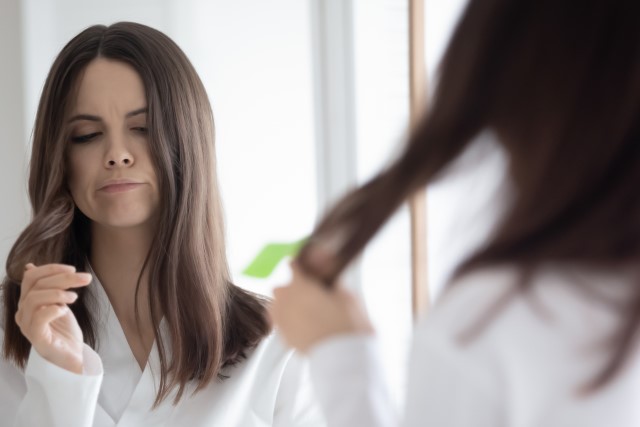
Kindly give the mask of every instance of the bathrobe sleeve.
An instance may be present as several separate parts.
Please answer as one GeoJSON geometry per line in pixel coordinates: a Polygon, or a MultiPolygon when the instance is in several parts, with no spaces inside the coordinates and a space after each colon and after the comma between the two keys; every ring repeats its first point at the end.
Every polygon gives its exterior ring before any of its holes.
{"type": "MultiPolygon", "coordinates": [[[[88,427],[92,426],[103,374],[101,359],[92,349],[85,344],[84,353],[85,368],[82,375],[75,374],[52,364],[42,357],[32,348],[30,352],[26,368],[24,372],[6,359],[0,357],[0,424],[4,426],[23,427],[88,427]]],[[[0,327],[0,344],[4,344],[4,329],[0,327]]]]}

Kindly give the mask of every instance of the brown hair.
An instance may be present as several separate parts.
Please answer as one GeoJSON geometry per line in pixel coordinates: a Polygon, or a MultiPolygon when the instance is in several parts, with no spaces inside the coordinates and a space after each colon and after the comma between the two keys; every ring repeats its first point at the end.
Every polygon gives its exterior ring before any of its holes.
{"type": "MultiPolygon", "coordinates": [[[[150,294],[149,303],[161,366],[161,378],[156,405],[166,398],[173,388],[178,387],[175,402],[179,401],[189,381],[195,380],[199,391],[215,378],[222,378],[221,369],[239,362],[270,330],[266,312],[266,300],[232,285],[225,250],[223,217],[216,175],[213,115],[205,90],[191,63],[175,43],[161,32],[140,24],[122,22],[108,26],[93,26],[81,32],[64,47],[56,59],[47,78],[40,101],[35,124],[29,182],[29,193],[33,211],[32,221],[15,242],[7,261],[7,277],[3,283],[5,320],[4,356],[24,367],[31,346],[14,322],[24,265],[29,262],[40,264],[59,262],[74,265],[80,271],[86,271],[90,245],[89,220],[76,208],[67,187],[66,150],[70,136],[64,127],[78,78],[89,62],[99,57],[121,61],[132,66],[142,78],[146,92],[151,156],[156,169],[161,191],[160,219],[156,234],[143,268],[149,271],[150,294]],[[163,317],[169,330],[170,342],[164,343],[158,326],[163,317]],[[168,347],[173,357],[168,360],[168,347]]],[[[93,319],[80,290],[80,298],[71,307],[83,331],[86,343],[95,346],[97,336],[93,319]]]]}
{"type": "MultiPolygon", "coordinates": [[[[637,19],[640,3],[634,0],[586,0],[576,3],[551,0],[471,0],[453,35],[440,68],[441,75],[430,110],[409,138],[408,145],[392,164],[360,188],[347,195],[322,219],[298,258],[301,266],[330,285],[404,201],[431,181],[464,150],[483,128],[495,131],[510,160],[510,172],[515,188],[515,197],[491,239],[459,267],[458,275],[483,266],[511,263],[527,271],[549,261],[608,267],[623,265],[640,261],[640,40],[637,19]],[[323,266],[314,261],[314,246],[335,255],[323,266]]],[[[593,388],[603,385],[618,372],[628,354],[640,323],[640,288],[634,287],[632,302],[621,314],[624,322],[615,337],[615,350],[607,367],[593,380],[593,388]]]]}

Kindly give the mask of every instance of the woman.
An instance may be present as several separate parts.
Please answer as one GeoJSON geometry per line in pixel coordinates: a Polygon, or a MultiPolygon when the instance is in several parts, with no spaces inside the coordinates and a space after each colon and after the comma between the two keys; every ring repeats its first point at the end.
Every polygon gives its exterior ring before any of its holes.
{"type": "Polygon", "coordinates": [[[29,183],[33,219],[14,244],[7,261],[7,277],[3,284],[3,358],[0,362],[0,415],[3,425],[26,426],[313,426],[323,424],[304,380],[303,365],[271,335],[264,299],[232,285],[226,259],[221,208],[215,174],[212,113],[204,87],[184,53],[165,35],[141,24],[119,23],[109,26],[92,26],[73,38],[58,55],[46,81],[36,118],[29,183]]]}
{"type": "Polygon", "coordinates": [[[640,118],[640,32],[637,22],[640,3],[633,1],[584,0],[578,3],[552,0],[471,0],[454,34],[442,64],[440,79],[431,109],[397,160],[367,184],[347,196],[321,221],[295,263],[292,284],[277,291],[272,316],[289,344],[309,354],[313,379],[330,426],[389,426],[401,423],[388,404],[369,319],[352,296],[335,283],[341,271],[354,258],[401,203],[434,179],[484,131],[491,131],[509,159],[511,199],[490,239],[459,268],[446,293],[415,330],[403,426],[546,426],[637,426],[640,422],[637,397],[640,393],[640,353],[635,343],[640,327],[640,118]]]}

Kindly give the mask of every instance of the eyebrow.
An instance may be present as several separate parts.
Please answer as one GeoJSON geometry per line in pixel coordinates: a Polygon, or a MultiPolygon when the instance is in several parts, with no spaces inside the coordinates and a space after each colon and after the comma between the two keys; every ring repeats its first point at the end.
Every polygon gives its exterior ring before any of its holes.
{"type": "MultiPolygon", "coordinates": [[[[85,114],[80,114],[72,117],[68,120],[68,124],[69,123],[80,120],[96,121],[98,122],[102,121],[102,118],[98,116],[85,114]]],[[[128,118],[149,112],[147,107],[143,107],[138,109],[137,109],[127,113],[124,117],[128,118]]]]}

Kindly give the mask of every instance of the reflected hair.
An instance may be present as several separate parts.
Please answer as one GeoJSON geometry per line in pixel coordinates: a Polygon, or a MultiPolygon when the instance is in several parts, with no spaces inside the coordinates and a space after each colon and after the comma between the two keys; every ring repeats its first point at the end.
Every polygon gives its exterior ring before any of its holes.
{"type": "MultiPolygon", "coordinates": [[[[640,3],[634,0],[584,0],[578,4],[548,0],[471,0],[458,24],[441,63],[439,79],[429,110],[410,135],[406,147],[393,162],[361,187],[347,194],[321,219],[297,258],[301,267],[330,286],[405,200],[434,180],[467,148],[477,134],[486,129],[494,131],[507,156],[515,195],[490,239],[457,268],[457,276],[479,268],[510,264],[527,273],[549,261],[608,268],[637,264],[640,259],[640,31],[637,24],[640,3]]],[[[632,348],[640,323],[640,285],[632,283],[630,303],[620,311],[622,324],[613,337],[613,352],[607,366],[594,377],[588,388],[593,391],[607,383],[622,367],[632,348]]],[[[518,286],[525,289],[531,283],[525,279],[518,286]]]]}
{"type": "MultiPolygon", "coordinates": [[[[238,363],[271,331],[266,311],[266,299],[243,290],[231,283],[226,255],[223,216],[216,174],[213,115],[205,89],[190,61],[176,44],[161,32],[141,24],[122,22],[107,26],[98,25],[87,28],[71,40],[57,56],[47,77],[39,104],[35,123],[29,180],[29,195],[32,208],[32,220],[13,245],[7,260],[7,276],[3,283],[5,337],[3,355],[21,367],[25,366],[31,345],[21,333],[14,319],[20,295],[20,285],[25,265],[30,262],[37,264],[62,263],[73,265],[80,271],[86,271],[91,248],[90,221],[75,206],[67,186],[67,151],[70,135],[65,124],[75,99],[78,83],[86,66],[97,57],[126,63],[135,69],[144,83],[148,110],[148,125],[151,157],[157,173],[161,195],[157,231],[143,267],[149,274],[150,291],[148,300],[161,367],[160,381],[155,406],[177,389],[173,403],[179,402],[189,382],[196,382],[195,393],[213,380],[225,377],[223,369],[238,363]],[[160,331],[160,320],[166,324],[169,332],[166,341],[160,331]]],[[[70,307],[77,319],[88,344],[95,347],[97,338],[96,325],[89,306],[85,289],[80,289],[78,300],[70,307]]],[[[136,290],[136,316],[138,316],[138,294],[141,272],[136,290]]]]}

